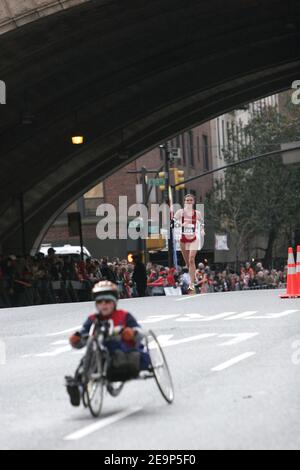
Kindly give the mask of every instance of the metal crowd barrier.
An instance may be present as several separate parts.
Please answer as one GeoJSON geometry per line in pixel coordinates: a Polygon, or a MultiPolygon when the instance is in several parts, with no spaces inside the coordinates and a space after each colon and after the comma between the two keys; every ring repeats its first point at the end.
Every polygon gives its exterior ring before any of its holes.
{"type": "MultiPolygon", "coordinates": [[[[239,289],[232,290],[232,292],[239,291],[247,291],[268,290],[281,289],[286,288],[286,284],[274,285],[263,284],[263,285],[252,286],[250,287],[239,289]]],[[[154,287],[148,287],[147,291],[149,296],[162,296],[166,295],[164,287],[156,286],[154,287]]],[[[221,290],[217,290],[215,289],[211,286],[209,286],[206,291],[205,293],[213,293],[224,292],[221,290]]],[[[198,287],[196,287],[196,294],[201,294],[201,289],[198,287]]]]}
{"type": "Polygon", "coordinates": [[[13,290],[9,289],[8,284],[4,281],[0,281],[0,308],[21,307],[50,304],[61,303],[83,302],[92,300],[92,284],[88,281],[47,281],[41,280],[39,281],[35,281],[29,286],[25,286],[15,283],[13,290]]]}

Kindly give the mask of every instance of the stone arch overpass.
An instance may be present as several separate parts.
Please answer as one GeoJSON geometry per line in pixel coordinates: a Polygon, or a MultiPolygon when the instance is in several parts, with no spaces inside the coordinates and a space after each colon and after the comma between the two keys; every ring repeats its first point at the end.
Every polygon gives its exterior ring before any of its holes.
{"type": "Polygon", "coordinates": [[[159,0],[0,0],[0,78],[7,86],[7,104],[0,107],[0,242],[4,252],[19,252],[21,247],[20,196],[23,195],[28,251],[36,244],[53,219],[65,206],[93,184],[169,137],[251,100],[289,88],[293,80],[300,79],[300,0],[159,0]],[[86,144],[78,149],[71,145],[70,137],[76,128],[85,135],[86,144]]]}
{"type": "Polygon", "coordinates": [[[86,2],[91,0],[1,0],[0,7],[0,34],[3,34],[7,32],[23,26],[29,23],[40,19],[49,15],[55,14],[62,11],[86,2]]]}

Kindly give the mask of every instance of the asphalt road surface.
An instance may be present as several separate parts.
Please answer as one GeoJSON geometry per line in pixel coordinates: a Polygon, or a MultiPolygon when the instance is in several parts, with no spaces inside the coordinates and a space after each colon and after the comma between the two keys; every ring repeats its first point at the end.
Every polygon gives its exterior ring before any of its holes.
{"type": "Polygon", "coordinates": [[[117,400],[106,396],[102,417],[95,421],[84,408],[75,409],[70,406],[64,387],[64,376],[73,373],[82,354],[70,350],[67,340],[69,333],[76,329],[93,310],[93,304],[57,305],[5,310],[0,310],[0,417],[0,449],[169,449],[300,449],[300,300],[280,300],[278,291],[260,291],[185,297],[151,298],[122,301],[121,306],[135,314],[146,330],[151,328],[158,334],[163,345],[173,374],[176,396],[175,403],[171,406],[164,402],[154,381],[130,382],[117,400]]]}

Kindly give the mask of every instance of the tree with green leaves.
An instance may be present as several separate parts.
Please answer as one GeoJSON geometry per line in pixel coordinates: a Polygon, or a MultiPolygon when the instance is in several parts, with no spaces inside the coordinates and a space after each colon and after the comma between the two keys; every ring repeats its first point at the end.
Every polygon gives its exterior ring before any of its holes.
{"type": "Polygon", "coordinates": [[[212,191],[208,194],[206,202],[209,214],[215,225],[216,229],[230,234],[236,251],[236,262],[240,261],[242,253],[251,245],[256,237],[262,237],[266,241],[264,247],[258,247],[265,251],[264,263],[267,267],[271,265],[275,243],[284,232],[290,234],[300,226],[300,165],[284,165],[281,156],[280,150],[283,143],[300,141],[300,107],[287,105],[281,113],[276,107],[266,107],[258,110],[252,114],[249,122],[245,127],[233,128],[229,134],[229,146],[224,152],[226,164],[269,152],[278,150],[278,155],[272,157],[259,159],[250,163],[227,169],[222,180],[216,182],[212,191]]]}

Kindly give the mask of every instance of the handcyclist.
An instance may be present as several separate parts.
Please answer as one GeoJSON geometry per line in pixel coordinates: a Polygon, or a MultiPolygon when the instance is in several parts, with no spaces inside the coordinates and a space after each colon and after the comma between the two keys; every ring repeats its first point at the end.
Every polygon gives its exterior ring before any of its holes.
{"type": "Polygon", "coordinates": [[[196,256],[201,247],[201,245],[197,228],[200,223],[201,227],[201,236],[205,236],[203,220],[201,213],[195,209],[196,200],[194,196],[190,194],[185,196],[184,205],[184,209],[179,210],[175,215],[175,222],[180,224],[182,229],[180,243],[181,249],[186,266],[189,272],[190,280],[189,291],[191,292],[195,291],[196,273],[196,256]]]}
{"type": "MultiPolygon", "coordinates": [[[[110,336],[105,345],[111,355],[116,351],[121,351],[126,354],[137,350],[140,354],[140,371],[149,370],[150,366],[150,359],[148,353],[144,352],[142,342],[144,335],[140,326],[134,317],[126,311],[117,309],[119,296],[117,286],[109,281],[101,281],[94,286],[93,293],[96,305],[96,313],[90,316],[84,324],[80,332],[74,333],[70,338],[70,343],[73,348],[77,349],[81,349],[86,346],[90,330],[93,324],[97,318],[110,322],[112,327],[110,336]]],[[[79,406],[81,398],[80,389],[80,383],[75,379],[67,376],[67,389],[73,406],[79,406]]]]}

